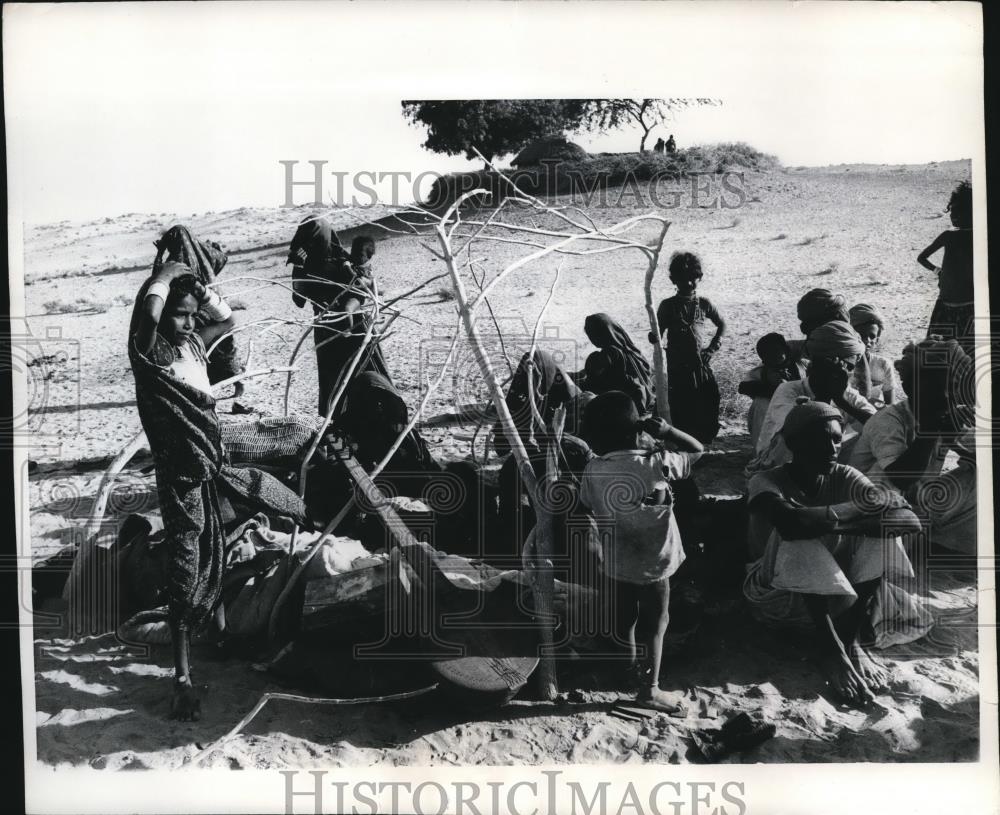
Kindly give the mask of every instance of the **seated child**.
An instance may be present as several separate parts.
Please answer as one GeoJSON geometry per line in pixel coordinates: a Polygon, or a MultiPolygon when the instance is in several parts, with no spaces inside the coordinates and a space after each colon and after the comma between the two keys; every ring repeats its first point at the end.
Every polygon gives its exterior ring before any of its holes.
{"type": "MultiPolygon", "coordinates": [[[[863,393],[875,407],[893,404],[897,378],[893,364],[888,358],[874,352],[884,330],[884,319],[877,307],[862,303],[852,307],[849,312],[851,326],[857,331],[865,346],[865,359],[867,363],[868,391],[863,393]]],[[[857,390],[862,389],[855,383],[857,390]]]]}
{"type": "Polygon", "coordinates": [[[669,579],[685,559],[674,514],[668,480],[686,478],[703,449],[698,441],[656,417],[641,421],[633,400],[623,392],[609,391],[594,398],[584,412],[584,434],[597,455],[585,467],[579,494],[584,505],[590,509],[601,531],[601,568],[607,588],[606,602],[611,610],[616,643],[627,648],[632,672],[638,670],[636,640],[643,648],[638,699],[649,706],[671,711],[677,707],[659,687],[663,642],[668,623],[669,579]],[[639,449],[639,434],[645,432],[674,448],[639,449]]]}
{"type": "Polygon", "coordinates": [[[806,369],[804,363],[793,360],[786,340],[781,333],[769,333],[760,338],[756,345],[756,351],[763,364],[748,371],[738,387],[738,393],[753,399],[747,417],[748,427],[751,443],[756,445],[767,410],[775,390],[782,382],[800,380],[806,376],[806,369]]]}

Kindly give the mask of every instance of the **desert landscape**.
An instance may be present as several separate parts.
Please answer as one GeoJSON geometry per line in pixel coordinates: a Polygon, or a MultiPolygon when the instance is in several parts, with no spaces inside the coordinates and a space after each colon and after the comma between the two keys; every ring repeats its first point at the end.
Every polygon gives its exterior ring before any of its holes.
{"type": "MultiPolygon", "coordinates": [[[[669,656],[663,687],[684,694],[686,714],[633,722],[608,716],[610,692],[580,689],[556,704],[520,699],[485,714],[460,713],[431,694],[400,702],[338,707],[273,701],[241,732],[200,757],[269,691],[302,692],[246,659],[199,655],[199,682],[210,687],[200,722],[168,722],[169,648],[143,655],[108,636],[72,641],[39,621],[35,642],[38,759],[45,765],[122,769],[182,767],[196,756],[208,767],[249,768],[419,764],[430,765],[642,762],[681,763],[696,760],[689,734],[743,710],[777,725],[776,737],[728,762],[972,761],[978,757],[979,704],[975,574],[932,573],[928,601],[938,621],[933,634],[916,644],[884,652],[895,674],[891,690],[865,711],[838,706],[827,693],[805,647],[760,629],[737,606],[705,619],[697,638],[669,656]]],[[[230,252],[221,287],[243,323],[264,320],[238,335],[249,369],[286,365],[308,315],[292,304],[285,261],[294,226],[318,206],[203,213],[124,214],[94,221],[25,225],[24,254],[30,419],[35,436],[30,456],[30,556],[36,564],[73,542],[89,516],[103,470],[140,427],[125,343],[133,297],[152,266],[154,240],[174,224],[185,224],[200,239],[217,241],[230,252]]],[[[697,252],[706,272],[698,291],[713,300],[730,327],[714,365],[723,395],[723,431],[694,470],[705,496],[734,497],[745,491],[742,471],[750,453],[744,415],[749,401],[735,392],[743,373],[757,363],[753,343],[767,330],[798,336],[795,301],[819,285],[881,308],[888,320],[880,351],[894,359],[909,339],[922,336],[936,296],[936,279],[916,264],[916,255],[949,224],[944,208],[954,183],[970,175],[970,161],[913,165],[844,165],[745,172],[746,201],[739,208],[686,204],[663,213],[672,221],[664,248],[697,252]]],[[[586,315],[603,310],[619,320],[648,355],[643,287],[645,262],[637,251],[566,259],[538,343],[567,354],[566,368],[581,368],[589,347],[582,327],[586,315]]],[[[413,410],[456,326],[455,303],[446,278],[405,299],[384,350],[394,380],[413,410]]],[[[381,291],[389,299],[445,272],[417,237],[389,233],[369,223],[389,213],[385,209],[327,213],[345,241],[362,230],[379,240],[373,266],[381,291]]],[[[550,259],[514,275],[490,299],[514,363],[526,348],[559,262],[550,259]]],[[[157,511],[150,459],[140,453],[123,474],[109,505],[108,518],[157,511]]],[[[424,411],[427,419],[485,399],[486,392],[467,350],[424,411]]],[[[442,461],[482,459],[482,440],[475,427],[430,422],[420,431],[442,461]]],[[[309,414],[316,403],[315,358],[308,340],[291,383],[290,411],[309,414]]],[[[251,379],[240,402],[264,413],[284,413],[285,377],[251,379]]],[[[586,213],[603,226],[656,208],[624,192],[586,213]]],[[[483,265],[493,272],[525,252],[523,247],[494,247],[483,265]]],[[[656,300],[674,293],[662,266],[653,287],[656,300]]],[[[630,233],[639,241],[653,240],[652,224],[630,233]]],[[[573,665],[565,664],[563,689],[573,689],[573,665]]],[[[486,320],[483,335],[495,337],[496,327],[486,320]]],[[[233,401],[223,399],[217,410],[228,413],[233,401]]]]}

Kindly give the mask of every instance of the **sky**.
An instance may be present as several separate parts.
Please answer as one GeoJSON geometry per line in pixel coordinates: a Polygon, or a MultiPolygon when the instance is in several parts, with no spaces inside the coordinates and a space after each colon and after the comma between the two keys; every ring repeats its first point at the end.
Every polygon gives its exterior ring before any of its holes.
{"type": "MultiPolygon", "coordinates": [[[[182,214],[285,203],[284,161],[297,161],[296,179],[312,178],[308,161],[325,161],[324,172],[447,172],[472,166],[462,158],[430,154],[420,146],[425,135],[402,118],[400,99],[479,98],[716,97],[722,106],[684,110],[659,135],[674,133],[679,146],[742,140],[792,166],[846,163],[919,163],[972,157],[982,146],[982,38],[979,6],[972,3],[552,3],[430,2],[141,3],[4,5],[3,47],[10,207],[25,221],[34,223],[141,212],[182,214]]],[[[573,137],[590,151],[635,151],[641,132],[630,129],[598,137],[573,137]]],[[[307,200],[309,190],[295,189],[295,204],[307,200]]],[[[325,197],[334,192],[333,176],[325,176],[325,197]]]]}

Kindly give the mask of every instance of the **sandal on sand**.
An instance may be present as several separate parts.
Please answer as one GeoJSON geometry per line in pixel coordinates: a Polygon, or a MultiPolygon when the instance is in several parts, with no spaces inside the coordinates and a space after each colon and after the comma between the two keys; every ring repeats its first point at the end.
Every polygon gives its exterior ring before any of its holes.
{"type": "Polygon", "coordinates": [[[693,731],[691,735],[696,747],[706,762],[716,762],[733,752],[742,752],[758,746],[774,736],[776,732],[776,725],[758,722],[744,711],[728,721],[719,729],[693,731]]]}

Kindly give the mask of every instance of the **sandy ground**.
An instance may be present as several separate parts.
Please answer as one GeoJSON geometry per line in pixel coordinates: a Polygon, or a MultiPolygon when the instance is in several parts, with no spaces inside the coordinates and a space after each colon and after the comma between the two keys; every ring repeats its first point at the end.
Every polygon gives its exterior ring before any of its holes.
{"type": "MultiPolygon", "coordinates": [[[[778,737],[736,761],[969,761],[978,755],[978,708],[974,581],[935,573],[930,596],[940,621],[933,637],[890,655],[897,679],[874,713],[842,709],[829,700],[802,643],[786,641],[752,626],[737,612],[707,622],[695,643],[670,660],[663,683],[687,698],[688,716],[631,723],[608,717],[609,693],[586,690],[575,703],[559,706],[519,701],[486,716],[459,715],[432,694],[409,702],[329,709],[274,701],[239,735],[207,756],[209,766],[254,767],[413,763],[684,762],[692,759],[687,733],[740,710],[759,711],[778,726],[778,737]]],[[[937,286],[914,258],[949,223],[943,209],[952,185],[970,172],[967,162],[919,166],[843,166],[748,175],[746,204],[737,209],[683,206],[672,211],[666,248],[697,251],[706,271],[700,292],[714,301],[731,328],[714,365],[724,394],[725,430],[695,474],[705,494],[738,495],[748,446],[742,416],[746,404],[734,391],[743,371],[755,364],[753,341],[768,329],[796,336],[795,300],[809,288],[824,286],[881,307],[890,322],[881,349],[891,357],[926,325],[937,286]]],[[[303,321],[287,290],[266,281],[288,284],[287,242],[307,208],[167,216],[130,214],[98,221],[27,226],[24,237],[27,288],[26,357],[52,357],[28,369],[33,430],[30,553],[35,562],[69,542],[90,510],[103,465],[140,428],[124,346],[132,296],[148,272],[157,236],[173,223],[186,223],[198,237],[217,240],[231,251],[224,290],[244,324],[265,319],[303,321]]],[[[211,691],[201,723],[165,722],[169,655],[136,655],[109,637],[72,642],[39,631],[35,657],[39,760],[47,764],[113,767],[176,767],[229,730],[266,690],[289,690],[241,659],[198,659],[211,691]]],[[[642,300],[643,261],[637,252],[567,259],[538,344],[565,354],[567,368],[580,367],[588,349],[582,318],[604,310],[620,320],[643,347],[648,326],[642,300]]],[[[457,316],[442,279],[412,297],[386,346],[389,367],[412,407],[445,351],[457,316]]],[[[517,273],[491,300],[513,361],[525,348],[558,264],[551,260],[517,273]]],[[[445,271],[414,237],[382,236],[376,256],[378,283],[389,298],[445,271]]],[[[302,324],[251,325],[240,339],[254,369],[287,363],[302,324]]],[[[484,392],[470,352],[461,350],[455,371],[428,406],[429,416],[481,398],[484,392]]],[[[151,474],[141,472],[142,458],[121,477],[108,517],[156,508],[151,474]]],[[[426,428],[433,451],[444,459],[469,458],[474,426],[426,428]]],[[[290,393],[290,410],[310,413],[315,402],[315,362],[308,339],[290,393]]],[[[265,411],[283,411],[284,378],[273,377],[250,384],[245,401],[265,411]]],[[[587,212],[604,225],[650,209],[631,195],[587,212]]],[[[521,253],[516,247],[498,246],[485,264],[492,272],[521,253]]],[[[673,294],[664,270],[655,288],[656,298],[673,294]]],[[[573,687],[573,666],[564,666],[564,686],[573,687]]],[[[634,232],[638,239],[652,239],[652,226],[634,232]]],[[[496,334],[488,319],[483,333],[496,334]]]]}

